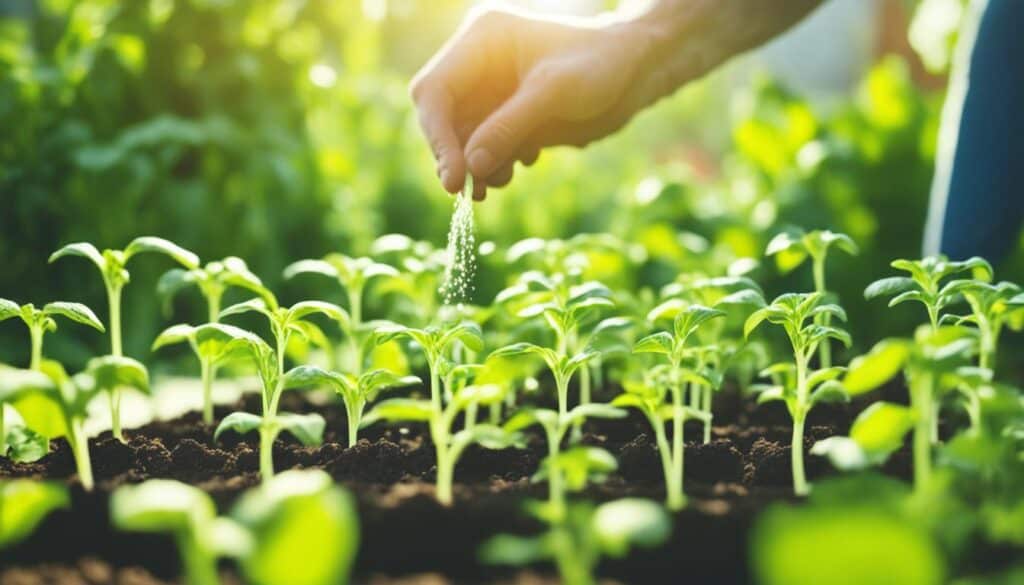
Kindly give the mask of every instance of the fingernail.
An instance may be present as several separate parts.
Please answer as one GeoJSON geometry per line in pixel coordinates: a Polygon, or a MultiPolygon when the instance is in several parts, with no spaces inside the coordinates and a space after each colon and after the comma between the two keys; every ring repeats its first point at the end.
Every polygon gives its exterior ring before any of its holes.
{"type": "Polygon", "coordinates": [[[486,177],[494,170],[495,164],[494,156],[487,149],[479,148],[472,152],[469,158],[469,165],[471,170],[474,175],[479,176],[486,177]]]}

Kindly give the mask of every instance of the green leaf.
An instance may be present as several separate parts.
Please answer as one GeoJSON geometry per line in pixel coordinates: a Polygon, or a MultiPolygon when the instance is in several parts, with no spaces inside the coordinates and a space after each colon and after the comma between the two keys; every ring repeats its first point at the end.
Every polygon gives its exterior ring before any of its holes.
{"type": "Polygon", "coordinates": [[[61,302],[52,302],[43,307],[44,314],[51,316],[56,315],[90,327],[98,331],[103,332],[107,331],[102,324],[90,308],[81,303],[75,302],[61,302]]]}
{"type": "Polygon", "coordinates": [[[18,425],[7,429],[6,439],[9,450],[8,455],[12,461],[20,463],[31,463],[37,461],[49,452],[49,438],[23,425],[18,425]]]}
{"type": "Polygon", "coordinates": [[[488,406],[499,402],[503,400],[506,394],[506,388],[497,384],[482,384],[480,385],[470,385],[462,388],[455,394],[455,400],[464,408],[472,404],[477,404],[483,406],[488,406]]]}
{"type": "Polygon", "coordinates": [[[802,241],[803,233],[795,230],[781,232],[771,239],[766,247],[764,254],[766,256],[772,256],[793,248],[802,246],[802,241]]]}
{"type": "Polygon", "coordinates": [[[284,390],[303,388],[313,388],[319,386],[327,386],[337,391],[346,389],[350,385],[341,374],[330,372],[316,366],[308,365],[302,365],[294,368],[285,373],[282,385],[284,390]]]}
{"type": "Polygon", "coordinates": [[[263,418],[255,414],[243,412],[234,412],[225,417],[218,426],[214,434],[214,441],[218,440],[221,434],[226,431],[230,430],[241,435],[246,434],[258,429],[263,424],[263,418]]]}
{"type": "Polygon", "coordinates": [[[157,294],[164,303],[168,303],[177,293],[186,288],[193,285],[198,281],[196,271],[177,268],[172,268],[164,273],[159,279],[157,283],[157,294]]]}
{"type": "Polygon", "coordinates": [[[283,273],[284,278],[289,280],[300,274],[317,274],[336,279],[340,276],[338,270],[331,264],[322,260],[316,260],[308,259],[298,261],[286,267],[283,273]]]}
{"type": "Polygon", "coordinates": [[[786,400],[786,395],[785,390],[782,386],[775,385],[771,386],[758,387],[757,402],[758,404],[762,404],[773,401],[786,400]]]}
{"type": "Polygon", "coordinates": [[[157,237],[145,236],[134,239],[125,249],[124,252],[126,261],[136,254],[143,253],[159,253],[169,256],[180,264],[189,269],[194,269],[199,268],[199,259],[197,255],[167,240],[157,237]]]}
{"type": "Polygon", "coordinates": [[[856,396],[876,389],[895,376],[902,370],[909,356],[910,349],[906,341],[895,339],[886,339],[879,342],[866,354],[852,360],[843,381],[843,385],[851,396],[856,396]]]}
{"type": "Polygon", "coordinates": [[[469,429],[464,429],[454,434],[451,440],[451,451],[457,454],[472,444],[478,444],[486,449],[499,450],[521,445],[522,437],[518,434],[497,426],[488,424],[479,424],[469,429]]]}
{"type": "Polygon", "coordinates": [[[714,307],[725,306],[753,306],[759,308],[765,307],[766,303],[763,297],[758,291],[751,289],[743,289],[730,294],[717,301],[714,307]]]}
{"type": "Polygon", "coordinates": [[[441,342],[441,347],[445,347],[453,341],[458,340],[469,350],[475,352],[481,352],[484,348],[483,334],[479,325],[473,322],[465,321],[457,325],[445,333],[441,342]]]}
{"type": "Polygon", "coordinates": [[[914,290],[917,286],[913,279],[906,277],[888,277],[873,282],[865,289],[864,294],[865,298],[869,300],[883,296],[890,296],[914,290]]]}
{"type": "Polygon", "coordinates": [[[569,411],[566,416],[566,420],[563,424],[571,425],[585,420],[590,418],[609,419],[617,419],[626,417],[629,414],[624,410],[608,404],[592,403],[577,405],[569,411]]]}
{"type": "Polygon", "coordinates": [[[545,537],[522,537],[504,534],[500,534],[487,540],[480,549],[479,555],[482,562],[486,564],[507,565],[520,567],[551,558],[552,554],[545,537]]]}
{"type": "Polygon", "coordinates": [[[291,470],[276,475],[243,495],[230,514],[253,538],[253,546],[238,560],[246,582],[256,585],[335,585],[347,582],[359,545],[359,519],[353,499],[323,471],[291,470]]]}
{"type": "Polygon", "coordinates": [[[850,398],[849,395],[840,383],[834,380],[830,380],[823,383],[815,390],[811,393],[810,402],[812,406],[822,403],[837,403],[848,402],[850,398]]]}
{"type": "Polygon", "coordinates": [[[201,489],[173,480],[153,479],[136,485],[125,485],[116,489],[110,499],[111,523],[120,530],[134,532],[184,534],[191,534],[206,527],[216,516],[216,509],[212,498],[201,489]]]}
{"type": "Polygon", "coordinates": [[[748,316],[744,323],[744,338],[749,338],[750,334],[765,320],[767,319],[772,312],[772,307],[770,306],[759,309],[748,316]]]}
{"type": "Polygon", "coordinates": [[[0,322],[15,317],[21,317],[21,307],[12,301],[0,298],[0,322]]]}
{"type": "Polygon", "coordinates": [[[91,243],[77,243],[69,244],[54,252],[49,258],[48,262],[51,263],[63,257],[72,255],[84,257],[92,261],[102,273],[107,269],[107,261],[91,243]]]}
{"type": "Polygon", "coordinates": [[[165,346],[188,342],[192,343],[195,339],[195,328],[187,324],[176,324],[166,329],[159,334],[152,344],[151,351],[155,351],[165,346]]]}
{"type": "Polygon", "coordinates": [[[595,511],[592,521],[594,532],[605,554],[618,558],[625,557],[632,547],[651,548],[661,545],[668,539],[672,532],[672,523],[668,514],[662,506],[649,500],[630,498],[625,498],[600,505],[595,511]]]}
{"type": "Polygon", "coordinates": [[[912,410],[908,407],[887,402],[876,402],[863,411],[856,419],[851,427],[850,436],[867,453],[875,460],[882,459],[902,446],[904,436],[914,427],[914,415],[912,410]]]}
{"type": "Polygon", "coordinates": [[[381,390],[392,388],[398,388],[423,384],[419,377],[412,375],[401,376],[389,370],[381,369],[377,369],[361,375],[358,381],[358,385],[366,392],[370,394],[375,394],[381,390]]]}
{"type": "Polygon", "coordinates": [[[222,310],[219,315],[220,319],[234,315],[242,314],[250,312],[258,312],[270,318],[271,314],[265,301],[261,298],[254,298],[243,302],[232,305],[222,310]]]}
{"type": "Polygon", "coordinates": [[[404,398],[395,398],[379,402],[363,419],[361,428],[371,425],[380,420],[395,422],[427,422],[436,414],[430,401],[404,398]]]}
{"type": "Polygon", "coordinates": [[[637,341],[633,347],[633,353],[652,353],[671,354],[673,350],[674,340],[671,334],[667,332],[662,331],[647,336],[637,341]]]}
{"type": "Polygon", "coordinates": [[[888,306],[893,307],[899,304],[910,301],[916,301],[928,304],[924,295],[921,291],[915,290],[911,290],[898,294],[889,301],[888,306]]]}
{"type": "Polygon", "coordinates": [[[16,479],[8,481],[0,482],[0,549],[9,547],[27,538],[46,517],[56,510],[70,507],[70,498],[66,487],[58,483],[42,482],[26,479],[16,479]]]}
{"type": "Polygon", "coordinates": [[[127,387],[135,389],[145,394],[150,394],[149,376],[146,367],[141,363],[134,359],[122,356],[105,356],[94,358],[88,362],[86,370],[95,380],[97,388],[101,391],[108,391],[120,387],[127,387]]]}
{"type": "Polygon", "coordinates": [[[551,466],[555,465],[561,470],[566,489],[573,492],[582,491],[590,481],[601,481],[617,469],[617,461],[613,455],[604,449],[588,446],[576,446],[562,452],[553,458],[549,456],[538,471],[530,480],[535,481],[543,481],[550,476],[551,466]]]}
{"type": "Polygon", "coordinates": [[[304,445],[308,447],[320,445],[323,441],[323,436],[326,426],[326,420],[318,413],[303,414],[283,413],[275,416],[274,421],[281,429],[290,433],[304,445]]]}
{"type": "Polygon", "coordinates": [[[556,412],[530,408],[525,408],[518,411],[506,420],[502,427],[507,431],[512,432],[518,432],[536,424],[543,424],[540,418],[551,418],[550,416],[544,417],[544,413],[551,415],[553,414],[556,421],[558,416],[556,412]]]}
{"type": "Polygon", "coordinates": [[[57,386],[52,378],[42,372],[32,370],[10,369],[0,369],[0,405],[18,400],[24,396],[35,393],[42,393],[52,396],[57,393],[57,386]]]}
{"type": "Polygon", "coordinates": [[[812,389],[824,382],[837,379],[846,369],[845,367],[837,366],[818,370],[813,372],[807,379],[806,385],[812,389]]]}
{"type": "Polygon", "coordinates": [[[335,321],[341,326],[343,330],[349,330],[351,321],[348,312],[336,305],[331,303],[320,301],[305,301],[294,304],[289,310],[289,320],[299,320],[313,314],[322,314],[335,321]]]}

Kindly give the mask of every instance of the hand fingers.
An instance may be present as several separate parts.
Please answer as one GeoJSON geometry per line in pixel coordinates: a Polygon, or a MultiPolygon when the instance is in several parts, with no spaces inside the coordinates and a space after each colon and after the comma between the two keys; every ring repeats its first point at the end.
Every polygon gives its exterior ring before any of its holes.
{"type": "Polygon", "coordinates": [[[486,181],[487,186],[498,188],[506,186],[512,179],[514,172],[514,163],[510,163],[495,171],[486,181]]]}
{"type": "Polygon", "coordinates": [[[439,90],[429,93],[421,94],[417,100],[419,122],[437,162],[438,174],[445,189],[450,193],[457,193],[462,187],[466,172],[466,164],[460,141],[454,129],[451,116],[452,110],[452,101],[450,95],[443,91],[439,90]]]}
{"type": "Polygon", "coordinates": [[[489,177],[496,171],[510,162],[528,136],[547,117],[553,100],[558,93],[557,84],[549,80],[528,81],[484,121],[471,136],[465,147],[466,158],[470,171],[475,176],[489,177]]]}
{"type": "Polygon", "coordinates": [[[540,152],[539,148],[535,147],[528,147],[521,152],[518,158],[519,158],[523,165],[528,167],[533,165],[538,160],[540,152]]]}

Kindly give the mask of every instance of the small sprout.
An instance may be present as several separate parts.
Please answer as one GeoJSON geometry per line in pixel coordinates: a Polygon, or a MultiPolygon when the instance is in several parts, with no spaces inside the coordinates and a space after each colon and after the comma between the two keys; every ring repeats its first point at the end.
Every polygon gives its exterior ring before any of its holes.
{"type": "Polygon", "coordinates": [[[7,299],[0,299],[0,322],[15,317],[20,318],[29,329],[31,341],[31,354],[30,369],[38,370],[42,359],[43,338],[46,333],[56,331],[57,323],[54,317],[59,316],[94,328],[101,332],[106,330],[92,310],[83,304],[67,302],[55,302],[47,304],[41,309],[36,309],[34,305],[30,303],[21,306],[7,299]]]}
{"type": "Polygon", "coordinates": [[[61,484],[49,482],[43,482],[27,479],[17,479],[6,481],[0,481],[0,550],[10,547],[22,541],[31,535],[42,521],[54,511],[70,507],[71,502],[67,487],[61,484]]]}
{"type": "MultiPolygon", "coordinates": [[[[116,357],[123,356],[121,320],[121,304],[122,290],[131,278],[126,267],[131,258],[140,253],[159,253],[168,256],[186,268],[193,269],[198,268],[199,260],[196,255],[166,240],[155,237],[139,237],[134,240],[123,250],[106,249],[102,253],[89,243],[75,243],[66,245],[52,254],[49,259],[50,263],[67,256],[79,256],[90,260],[99,270],[103,280],[107,295],[109,311],[109,320],[108,327],[111,340],[111,354],[116,357]]],[[[111,407],[112,429],[114,437],[124,442],[119,413],[120,405],[119,389],[112,390],[110,403],[111,407]]]]}
{"type": "Polygon", "coordinates": [[[93,478],[87,436],[84,429],[88,403],[98,394],[105,391],[110,394],[114,388],[131,387],[149,393],[148,375],[144,366],[131,358],[111,356],[91,359],[85,372],[69,378],[60,365],[55,362],[44,360],[39,371],[31,370],[0,370],[0,403],[16,403],[20,401],[34,399],[44,403],[48,406],[40,409],[39,417],[25,416],[27,425],[31,429],[50,438],[65,436],[71,448],[81,484],[88,491],[93,488],[93,478]]]}
{"type": "Polygon", "coordinates": [[[615,470],[615,460],[604,451],[596,452],[591,448],[581,447],[562,453],[561,446],[567,432],[578,422],[591,418],[613,419],[626,417],[626,411],[610,405],[593,403],[578,406],[564,414],[546,409],[524,409],[513,415],[504,425],[505,431],[516,433],[537,424],[543,429],[548,447],[548,454],[541,471],[534,480],[547,479],[549,488],[549,504],[553,512],[565,511],[566,507],[565,491],[578,491],[584,488],[592,472],[602,475],[615,470]]]}
{"type": "Polygon", "coordinates": [[[780,400],[785,403],[793,422],[791,450],[794,493],[805,496],[810,490],[804,470],[803,449],[803,432],[807,414],[818,403],[848,400],[848,394],[838,380],[846,368],[832,367],[811,371],[810,362],[821,343],[834,339],[849,347],[851,340],[847,332],[836,327],[818,324],[818,317],[824,313],[844,322],[847,316],[840,306],[823,302],[824,294],[816,292],[801,294],[789,293],[777,297],[771,304],[752,313],[744,324],[744,332],[747,337],[764,321],[783,327],[792,347],[794,359],[793,363],[779,363],[762,373],[775,379],[773,384],[762,389],[758,403],[780,400]]]}
{"type": "Polygon", "coordinates": [[[173,536],[181,556],[186,582],[190,585],[217,585],[219,581],[217,564],[220,557],[235,557],[248,582],[258,585],[329,585],[346,582],[358,547],[358,521],[352,499],[322,471],[287,471],[246,492],[228,517],[218,517],[213,499],[201,489],[172,480],[150,480],[140,484],[119,487],[111,497],[111,522],[122,531],[168,534],[173,536]],[[301,550],[303,554],[296,557],[295,550],[301,550]]]}
{"type": "Polygon", "coordinates": [[[363,345],[363,313],[362,309],[364,291],[369,281],[378,278],[394,279],[399,276],[398,270],[389,265],[376,262],[367,257],[353,258],[340,254],[329,254],[321,260],[302,260],[289,265],[284,272],[284,278],[290,279],[300,274],[318,274],[336,280],[346,292],[350,319],[349,327],[344,332],[352,346],[354,358],[351,372],[363,371],[362,349],[363,345]]]}
{"type": "Polygon", "coordinates": [[[310,386],[323,385],[332,388],[342,399],[345,406],[348,422],[348,447],[354,446],[358,440],[358,430],[362,423],[363,412],[367,404],[375,401],[380,392],[389,389],[422,384],[420,378],[413,376],[400,376],[384,369],[376,369],[358,376],[342,373],[330,372],[314,366],[300,366],[288,372],[289,383],[299,386],[310,386]]]}
{"type": "Polygon", "coordinates": [[[157,294],[166,303],[186,287],[195,286],[207,302],[208,322],[218,323],[224,295],[230,287],[240,288],[261,296],[267,292],[260,279],[250,271],[244,260],[232,256],[219,261],[208,262],[204,267],[174,268],[164,273],[157,283],[157,294]]]}
{"type": "Polygon", "coordinates": [[[912,408],[887,402],[876,402],[860,413],[851,427],[849,436],[833,436],[817,442],[812,448],[810,452],[815,455],[827,456],[835,467],[844,471],[862,470],[872,466],[882,465],[892,453],[902,447],[904,437],[914,426],[914,414],[912,408]]]}
{"type": "Polygon", "coordinates": [[[452,400],[439,411],[433,400],[398,398],[385,400],[377,404],[363,419],[362,426],[367,426],[381,420],[393,422],[428,422],[431,438],[435,447],[437,466],[436,491],[439,502],[448,507],[453,503],[453,483],[455,467],[464,450],[474,443],[489,449],[503,449],[521,444],[516,431],[489,424],[477,424],[456,432],[453,427],[457,416],[472,407],[487,406],[503,399],[504,389],[497,385],[470,385],[462,388],[455,393],[452,400]]]}
{"type": "Polygon", "coordinates": [[[925,306],[932,329],[937,331],[944,310],[957,299],[958,290],[962,285],[957,281],[944,282],[950,277],[968,273],[978,280],[990,282],[993,272],[991,266],[982,258],[974,257],[964,261],[949,261],[945,256],[932,256],[916,261],[902,259],[891,262],[891,267],[910,273],[909,277],[900,276],[883,278],[870,284],[864,291],[865,298],[872,299],[883,296],[890,296],[889,306],[891,307],[906,301],[917,301],[925,306]]]}
{"type": "Polygon", "coordinates": [[[549,505],[533,503],[528,509],[533,515],[548,524],[547,531],[535,537],[523,537],[504,534],[496,536],[485,542],[479,553],[485,563],[518,566],[529,565],[544,561],[551,561],[557,566],[562,582],[566,585],[591,585],[595,583],[594,571],[602,557],[623,558],[634,548],[655,548],[667,540],[672,531],[671,519],[660,506],[648,500],[626,498],[595,506],[588,503],[575,503],[564,513],[552,512],[549,505]]]}
{"type": "Polygon", "coordinates": [[[976,280],[958,280],[949,282],[950,293],[958,294],[966,301],[970,308],[970,314],[962,317],[951,315],[942,316],[944,321],[950,321],[956,325],[972,324],[977,328],[979,338],[978,367],[986,369],[994,370],[1000,334],[1007,324],[1018,330],[1024,325],[1024,292],[1018,285],[1007,282],[1001,282],[995,285],[976,280]]]}
{"type": "MultiPolygon", "coordinates": [[[[765,254],[769,256],[775,256],[777,264],[783,272],[789,272],[797,267],[810,257],[812,261],[812,269],[815,291],[823,295],[828,295],[825,278],[825,263],[830,248],[834,246],[850,255],[856,255],[860,252],[854,241],[847,235],[826,230],[818,230],[807,232],[799,229],[778,234],[768,244],[765,254]]],[[[830,342],[826,341],[819,345],[820,367],[827,368],[832,366],[830,342]]],[[[827,327],[831,325],[831,316],[827,313],[821,313],[816,318],[816,323],[827,327]]]]}

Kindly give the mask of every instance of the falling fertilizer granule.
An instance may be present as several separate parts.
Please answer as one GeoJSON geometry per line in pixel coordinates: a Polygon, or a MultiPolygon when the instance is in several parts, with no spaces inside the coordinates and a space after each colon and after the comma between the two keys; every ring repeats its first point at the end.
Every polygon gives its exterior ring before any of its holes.
{"type": "Polygon", "coordinates": [[[467,176],[465,187],[461,193],[456,196],[448,237],[446,253],[446,268],[440,291],[446,305],[461,304],[469,300],[474,290],[473,281],[476,271],[474,214],[472,197],[473,189],[473,181],[471,176],[467,176]]]}

